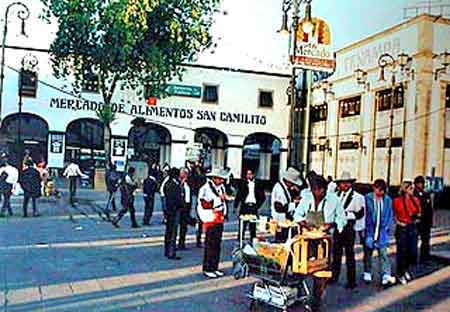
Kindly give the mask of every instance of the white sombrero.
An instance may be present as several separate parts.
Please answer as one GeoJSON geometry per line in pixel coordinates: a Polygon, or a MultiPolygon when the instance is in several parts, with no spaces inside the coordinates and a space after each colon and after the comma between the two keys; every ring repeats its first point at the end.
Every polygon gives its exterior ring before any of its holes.
{"type": "Polygon", "coordinates": [[[225,180],[229,178],[230,174],[231,173],[227,170],[223,169],[213,169],[212,171],[206,174],[206,176],[212,178],[212,177],[216,177],[221,178],[225,180]]]}
{"type": "Polygon", "coordinates": [[[281,175],[281,178],[287,181],[297,185],[300,186],[304,183],[303,182],[300,178],[300,172],[294,168],[290,167],[281,175]]]}
{"type": "Polygon", "coordinates": [[[354,183],[357,179],[352,177],[350,173],[348,171],[344,171],[346,172],[343,172],[340,178],[335,180],[334,182],[336,183],[340,183],[345,182],[354,183]]]}

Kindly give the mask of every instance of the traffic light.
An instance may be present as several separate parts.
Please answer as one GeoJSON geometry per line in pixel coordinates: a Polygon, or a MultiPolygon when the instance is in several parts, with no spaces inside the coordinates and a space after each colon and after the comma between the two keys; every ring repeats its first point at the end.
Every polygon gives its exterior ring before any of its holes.
{"type": "Polygon", "coordinates": [[[26,97],[31,97],[35,98],[37,94],[38,80],[38,76],[36,72],[27,70],[21,70],[20,74],[19,75],[19,96],[26,97]]]}

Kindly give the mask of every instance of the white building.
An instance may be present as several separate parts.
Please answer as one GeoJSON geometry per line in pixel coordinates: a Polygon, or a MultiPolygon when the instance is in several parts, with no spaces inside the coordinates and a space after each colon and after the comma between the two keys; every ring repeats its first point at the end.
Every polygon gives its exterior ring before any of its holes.
{"type": "MultiPolygon", "coordinates": [[[[289,83],[289,75],[195,65],[185,65],[186,71],[182,81],[171,82],[171,96],[159,101],[152,107],[133,93],[119,90],[114,94],[113,107],[118,113],[118,118],[112,125],[112,159],[122,168],[129,160],[139,167],[151,162],[168,163],[172,166],[180,167],[185,165],[187,149],[195,143],[201,143],[203,148],[208,151],[205,161],[208,167],[230,167],[235,177],[241,176],[242,169],[253,168],[262,180],[276,179],[280,171],[287,167],[287,141],[289,112],[287,90],[289,83]]],[[[79,98],[73,95],[70,83],[55,78],[52,74],[49,56],[46,51],[16,49],[8,48],[6,52],[6,70],[1,117],[2,123],[0,144],[6,145],[14,154],[14,147],[20,135],[26,149],[31,151],[35,159],[43,158],[51,168],[63,168],[65,161],[74,158],[91,165],[95,159],[97,169],[104,166],[103,128],[95,113],[103,99],[96,92],[83,92],[79,98]],[[33,54],[38,60],[38,86],[36,96],[23,97],[21,130],[19,135],[18,92],[18,74],[22,58],[27,54],[33,54]]]]}
{"type": "Polygon", "coordinates": [[[404,179],[411,179],[420,174],[431,175],[434,169],[436,176],[443,176],[446,184],[450,184],[450,69],[437,75],[437,70],[442,67],[441,59],[434,56],[450,50],[450,19],[428,15],[422,15],[354,43],[337,51],[337,68],[335,73],[329,80],[332,84],[332,90],[335,94],[335,99],[324,105],[324,94],[320,87],[315,89],[313,102],[316,110],[316,120],[313,124],[311,138],[312,147],[310,168],[320,173],[337,177],[344,171],[349,171],[362,182],[370,182],[377,178],[386,178],[387,174],[389,125],[390,73],[386,71],[386,81],[379,81],[378,58],[385,53],[390,53],[396,58],[403,51],[412,57],[413,76],[398,76],[394,115],[392,148],[391,183],[398,184],[404,179]],[[358,85],[354,76],[354,71],[359,68],[367,72],[368,89],[358,85]]]}

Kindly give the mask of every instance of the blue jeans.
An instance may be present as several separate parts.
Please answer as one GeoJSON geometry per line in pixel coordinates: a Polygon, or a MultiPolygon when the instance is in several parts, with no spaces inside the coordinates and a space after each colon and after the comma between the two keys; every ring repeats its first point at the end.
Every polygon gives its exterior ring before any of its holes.
{"type": "Polygon", "coordinates": [[[396,256],[397,266],[397,275],[402,276],[409,270],[411,265],[416,265],[417,261],[418,252],[417,243],[417,228],[415,224],[409,224],[405,227],[397,225],[395,234],[396,240],[397,252],[396,256]]]}

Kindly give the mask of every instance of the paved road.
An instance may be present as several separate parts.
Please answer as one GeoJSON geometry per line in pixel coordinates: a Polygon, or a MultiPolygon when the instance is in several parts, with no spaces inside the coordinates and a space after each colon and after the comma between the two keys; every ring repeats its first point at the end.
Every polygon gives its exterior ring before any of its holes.
{"type": "MultiPolygon", "coordinates": [[[[219,280],[205,280],[201,273],[202,250],[195,247],[193,228],[189,231],[188,245],[189,249],[180,253],[183,259],[177,262],[168,262],[162,255],[164,226],[160,225],[161,215],[158,207],[152,227],[129,229],[129,221],[126,217],[120,230],[115,229],[108,223],[101,221],[92,210],[95,205],[101,205],[105,198],[103,194],[91,195],[90,201],[82,201],[79,208],[90,213],[88,217],[75,213],[75,224],[64,215],[65,201],[57,203],[51,201],[42,205],[44,217],[23,219],[17,217],[0,220],[0,311],[205,311],[248,311],[248,301],[244,296],[254,280],[250,279],[236,281],[229,275],[219,280]]],[[[434,264],[424,270],[437,272],[420,278],[406,287],[396,287],[383,291],[375,285],[367,286],[361,284],[357,291],[344,290],[343,283],[328,288],[325,300],[326,311],[413,311],[419,309],[434,311],[449,311],[450,268],[440,264],[434,264]]],[[[439,227],[434,230],[434,250],[450,249],[450,213],[444,212],[437,215],[439,227]]],[[[229,273],[231,268],[230,255],[235,242],[237,222],[233,219],[226,225],[222,267],[229,273]]],[[[138,214],[140,220],[143,214],[140,210],[138,214]]],[[[358,261],[359,273],[362,264],[358,261]]],[[[260,311],[270,311],[266,307],[260,311]]]]}

